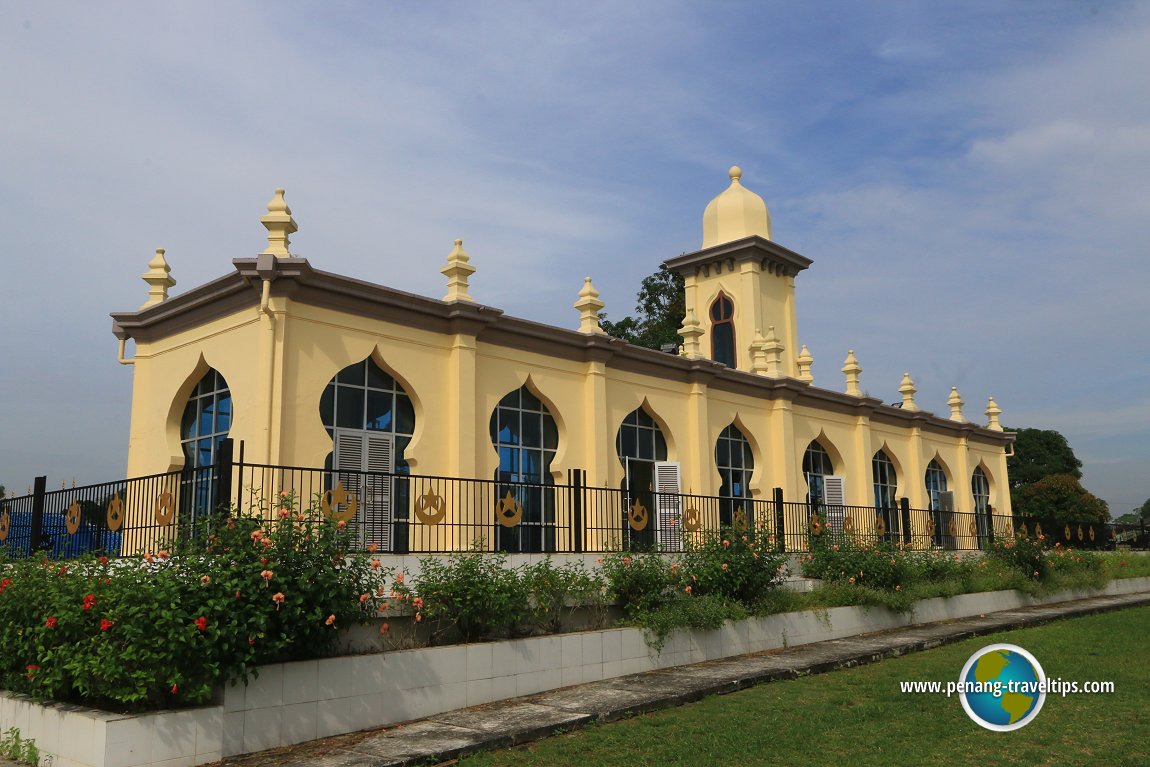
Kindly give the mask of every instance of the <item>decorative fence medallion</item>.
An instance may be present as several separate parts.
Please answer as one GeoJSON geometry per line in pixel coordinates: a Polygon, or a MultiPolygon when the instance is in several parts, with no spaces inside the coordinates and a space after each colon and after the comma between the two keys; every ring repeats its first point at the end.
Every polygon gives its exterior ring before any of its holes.
{"type": "Polygon", "coordinates": [[[335,488],[324,493],[321,498],[321,507],[326,519],[337,522],[348,522],[355,518],[358,507],[357,499],[350,496],[340,481],[335,488]],[[346,510],[341,512],[335,509],[339,506],[346,506],[346,510]]]}
{"type": "Polygon", "coordinates": [[[746,513],[741,509],[737,509],[734,513],[732,527],[739,532],[745,532],[748,528],[748,522],[746,513]]]}
{"type": "Polygon", "coordinates": [[[876,515],[875,528],[877,535],[881,536],[886,533],[886,524],[884,518],[880,515],[876,515]]]}
{"type": "Polygon", "coordinates": [[[65,523],[66,529],[69,535],[73,535],[77,533],[79,529],[82,515],[82,506],[74,499],[67,509],[65,516],[65,523]]]}
{"type": "Polygon", "coordinates": [[[1081,542],[1084,538],[1084,530],[1080,524],[1077,529],[1077,539],[1081,542]]]}
{"type": "Polygon", "coordinates": [[[818,515],[819,514],[812,514],[809,520],[809,527],[811,535],[820,535],[822,532],[822,522],[818,515]]]}
{"type": "Polygon", "coordinates": [[[1095,541],[1095,530],[1093,526],[1092,525],[1089,529],[1089,538],[1091,542],[1095,541]]]}
{"type": "Polygon", "coordinates": [[[936,525],[933,519],[928,519],[926,526],[926,535],[934,537],[936,530],[936,525]]]}
{"type": "Polygon", "coordinates": [[[647,527],[649,519],[649,515],[648,511],[637,498],[634,503],[628,510],[628,522],[632,530],[638,532],[643,530],[647,527]]]}
{"type": "Polygon", "coordinates": [[[684,511],[682,529],[688,532],[697,532],[701,527],[701,517],[697,508],[689,508],[684,511]]]}
{"type": "Polygon", "coordinates": [[[155,507],[155,518],[158,525],[163,526],[167,526],[173,521],[175,510],[173,494],[168,491],[163,491],[157,497],[155,507]]]}
{"type": "Polygon", "coordinates": [[[1071,540],[1072,535],[1071,530],[1067,523],[1064,530],[1064,536],[1067,541],[1071,540]]]}
{"type": "Polygon", "coordinates": [[[1041,523],[1037,523],[1035,527],[1035,537],[1043,537],[1043,532],[1042,528],[1041,523]]]}
{"type": "Polygon", "coordinates": [[[854,523],[853,518],[848,516],[844,519],[843,524],[843,528],[844,532],[849,533],[853,533],[855,527],[854,523]]]}
{"type": "Polygon", "coordinates": [[[444,498],[433,491],[428,491],[416,500],[414,508],[417,519],[422,523],[428,525],[436,525],[444,519],[446,510],[446,502],[444,498]]]}
{"type": "Polygon", "coordinates": [[[108,503],[106,509],[106,514],[107,526],[110,531],[115,532],[119,530],[122,526],[124,521],[124,515],[123,502],[116,493],[108,503]]]}
{"type": "Polygon", "coordinates": [[[10,519],[8,511],[6,507],[1,514],[0,512],[0,542],[6,540],[10,527],[10,519]]]}
{"type": "Polygon", "coordinates": [[[977,527],[975,521],[971,520],[968,527],[970,535],[973,536],[977,536],[977,527]]]}
{"type": "Polygon", "coordinates": [[[1019,535],[1022,537],[1029,537],[1029,531],[1026,523],[1023,523],[1019,529],[1019,535]]]}
{"type": "Polygon", "coordinates": [[[958,535],[958,530],[957,526],[956,521],[952,518],[949,522],[947,530],[949,535],[953,537],[958,535]]]}
{"type": "Polygon", "coordinates": [[[522,503],[515,498],[509,489],[506,496],[500,500],[499,507],[496,512],[497,521],[503,526],[507,528],[513,528],[521,521],[523,513],[523,508],[522,503]]]}

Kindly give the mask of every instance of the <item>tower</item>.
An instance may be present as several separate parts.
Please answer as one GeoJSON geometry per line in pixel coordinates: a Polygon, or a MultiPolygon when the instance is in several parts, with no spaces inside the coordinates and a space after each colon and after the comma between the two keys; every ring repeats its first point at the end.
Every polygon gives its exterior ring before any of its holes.
{"type": "Polygon", "coordinates": [[[812,261],[770,240],[770,214],[762,198],[741,184],[742,169],[735,166],[729,169],[730,186],[708,204],[703,216],[703,241],[701,250],[667,260],[666,265],[683,276],[685,281],[685,304],[689,318],[693,316],[702,328],[698,348],[700,355],[749,372],[753,363],[751,346],[758,334],[766,335],[771,327],[783,345],[781,373],[789,378],[797,375],[796,358],[799,352],[795,308],[795,276],[810,265],[812,261]]]}

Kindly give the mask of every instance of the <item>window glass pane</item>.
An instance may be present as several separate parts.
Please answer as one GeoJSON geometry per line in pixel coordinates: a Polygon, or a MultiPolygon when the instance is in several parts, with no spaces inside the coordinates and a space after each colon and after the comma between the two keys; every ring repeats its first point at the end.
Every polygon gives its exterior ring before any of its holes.
{"type": "Polygon", "coordinates": [[[629,457],[633,458],[638,456],[637,435],[637,431],[633,426],[625,425],[620,429],[620,441],[619,450],[621,457],[625,458],[629,457]]]}
{"type": "Polygon", "coordinates": [[[216,434],[225,434],[230,430],[232,404],[230,394],[225,391],[218,394],[215,428],[216,434]]]}
{"type": "Polygon", "coordinates": [[[185,440],[195,438],[197,434],[196,426],[197,422],[196,416],[197,412],[197,400],[193,398],[188,403],[184,410],[181,425],[181,439],[185,440]]]}
{"type": "Polygon", "coordinates": [[[654,460],[654,433],[648,429],[644,429],[639,432],[637,441],[638,457],[643,460],[650,461],[654,460]]]}
{"type": "Polygon", "coordinates": [[[712,325],[713,355],[714,360],[730,367],[735,367],[735,355],[733,326],[728,322],[712,325]]]}
{"type": "Polygon", "coordinates": [[[320,403],[320,411],[321,419],[325,427],[330,428],[334,426],[335,414],[335,384],[329,383],[322,393],[320,403]]]}
{"type": "Polygon", "coordinates": [[[540,482],[542,478],[541,452],[534,450],[523,449],[521,452],[521,458],[522,464],[521,468],[523,481],[536,482],[540,482]]]}
{"type": "Polygon", "coordinates": [[[197,457],[195,467],[205,467],[212,465],[212,456],[213,440],[209,438],[204,438],[197,441],[197,457]]]}
{"type": "Polygon", "coordinates": [[[367,430],[391,431],[393,414],[392,409],[393,393],[384,391],[367,390],[367,405],[366,426],[367,430]]]}
{"type": "Polygon", "coordinates": [[[372,388],[387,390],[394,390],[394,380],[377,365],[374,361],[369,359],[366,364],[367,370],[367,385],[372,388]]]}
{"type": "Polygon", "coordinates": [[[519,470],[518,459],[519,449],[508,446],[502,446],[498,448],[500,459],[500,472],[506,474],[508,479],[514,479],[519,470]]]}
{"type": "Polygon", "coordinates": [[[514,445],[520,444],[519,427],[519,412],[503,408],[499,408],[497,412],[499,428],[498,435],[498,441],[503,444],[514,445]]]}
{"type": "Polygon", "coordinates": [[[524,387],[519,390],[521,398],[521,409],[532,411],[542,411],[544,408],[541,401],[533,394],[524,387]]]}
{"type": "Polygon", "coordinates": [[[558,445],[558,437],[556,424],[553,418],[548,414],[544,414],[542,418],[543,430],[543,446],[550,450],[556,450],[558,445]]]}
{"type": "Polygon", "coordinates": [[[342,384],[349,384],[363,387],[365,384],[365,367],[364,363],[359,363],[346,367],[338,374],[337,381],[342,384]]]}
{"type": "Polygon", "coordinates": [[[719,439],[716,448],[716,462],[719,467],[731,467],[730,441],[726,439],[719,439]]]}
{"type": "Polygon", "coordinates": [[[662,461],[667,461],[667,447],[666,442],[661,432],[656,427],[656,431],[654,432],[655,460],[662,461]]]}
{"type": "Polygon", "coordinates": [[[413,406],[409,397],[405,394],[397,393],[395,397],[396,412],[395,433],[410,435],[414,433],[415,421],[415,415],[413,406]]]}
{"type": "Polygon", "coordinates": [[[364,389],[340,386],[337,389],[337,421],[336,426],[340,428],[364,429],[364,389]]]}
{"type": "Polygon", "coordinates": [[[196,445],[195,441],[185,441],[182,445],[185,461],[185,468],[195,468],[197,459],[196,454],[196,445]]]}
{"type": "Polygon", "coordinates": [[[522,444],[527,447],[542,448],[541,416],[537,413],[525,412],[522,417],[521,422],[521,434],[522,444]]]}
{"type": "Polygon", "coordinates": [[[209,396],[201,400],[201,409],[199,421],[199,435],[209,435],[214,433],[214,403],[213,398],[209,396]]]}

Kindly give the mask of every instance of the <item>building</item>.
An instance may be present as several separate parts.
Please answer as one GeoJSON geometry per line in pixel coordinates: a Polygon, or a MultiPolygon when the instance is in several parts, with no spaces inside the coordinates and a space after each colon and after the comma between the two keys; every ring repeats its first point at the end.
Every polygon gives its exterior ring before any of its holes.
{"type": "MultiPolygon", "coordinates": [[[[385,531],[375,534],[382,546],[427,549],[413,541],[420,521],[446,521],[490,531],[499,547],[513,550],[563,549],[549,529],[564,512],[553,488],[576,484],[602,495],[595,503],[613,510],[596,524],[582,523],[580,547],[604,547],[619,536],[673,546],[681,526],[739,523],[766,516],[761,505],[784,498],[847,530],[922,536],[936,545],[976,548],[994,530],[1008,530],[1010,516],[1006,455],[1014,436],[1003,431],[994,399],[987,406],[985,427],[970,422],[954,389],[947,418],[919,410],[908,374],[900,387],[902,405],[889,407],[860,389],[861,367],[851,352],[841,369],[845,376],[844,392],[814,386],[807,347],[800,345],[795,311],[796,278],[813,263],[773,241],[765,201],[742,185],[739,168],[731,168],[730,186],[705,208],[701,250],[668,260],[667,265],[685,277],[687,311],[679,354],[643,349],[606,336],[596,318],[603,305],[589,277],[578,293],[576,330],[541,325],[478,303],[469,293],[468,277],[475,271],[459,239],[442,269],[448,291],[442,300],[423,297],[317,269],[290,252],[290,236],[298,229],[281,188],[260,220],[269,232],[265,252],[232,261],[233,271],[213,281],[169,298],[174,283],[162,250],[142,277],[150,287],[147,302],[138,311],[113,313],[113,332],[121,342],[121,361],[134,367],[128,471],[131,477],[212,465],[225,435],[242,442],[246,464],[326,470],[322,484],[291,485],[343,510],[349,488],[358,515],[385,531]],[[358,471],[447,479],[378,487],[358,471]],[[135,342],[133,359],[124,358],[128,339],[135,342]]],[[[273,490],[288,481],[285,473],[238,480],[253,493],[273,490]]],[[[787,531],[806,530],[807,512],[788,510],[787,531]]]]}

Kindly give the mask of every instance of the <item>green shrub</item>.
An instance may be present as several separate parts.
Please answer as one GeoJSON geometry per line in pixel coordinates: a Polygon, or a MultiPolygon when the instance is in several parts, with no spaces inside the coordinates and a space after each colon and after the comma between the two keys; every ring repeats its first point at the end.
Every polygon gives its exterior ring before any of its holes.
{"type": "Polygon", "coordinates": [[[1044,535],[1033,538],[1023,535],[1017,536],[997,537],[992,540],[986,550],[986,556],[991,560],[1002,564],[1007,568],[1021,573],[1028,578],[1038,581],[1044,580],[1048,573],[1048,565],[1043,546],[1044,535]]]}
{"type": "Polygon", "coordinates": [[[285,495],[273,521],[234,514],[200,525],[186,541],[169,549],[117,560],[89,557],[65,563],[34,558],[0,562],[0,687],[34,696],[135,710],[206,703],[218,684],[245,677],[254,665],[325,655],[333,648],[338,628],[370,617],[381,600],[378,563],[366,554],[350,554],[354,536],[344,525],[328,522],[317,510],[296,511],[294,499],[285,495]]]}
{"type": "Polygon", "coordinates": [[[564,619],[580,608],[593,611],[593,623],[599,623],[605,616],[606,600],[605,585],[598,576],[588,571],[582,563],[574,562],[556,566],[549,557],[532,564],[525,566],[523,572],[527,591],[530,596],[530,628],[541,633],[554,633],[564,630],[564,619]]]}
{"type": "Polygon", "coordinates": [[[681,591],[697,596],[716,596],[740,601],[744,604],[752,604],[777,585],[785,573],[785,556],[760,543],[761,538],[727,528],[716,531],[709,530],[684,540],[684,552],[676,565],[671,566],[681,591]]]}
{"type": "Polygon", "coordinates": [[[622,552],[613,552],[603,556],[601,562],[602,572],[607,582],[609,598],[621,607],[628,616],[654,611],[668,604],[677,581],[666,558],[658,554],[633,554],[622,552]]]}
{"type": "MultiPolygon", "coordinates": [[[[477,543],[469,551],[456,553],[443,557],[427,557],[420,560],[420,572],[413,587],[417,621],[427,619],[433,622],[432,633],[433,641],[449,637],[456,629],[466,643],[514,635],[531,614],[527,584],[523,570],[507,566],[508,554],[482,551],[477,543]]],[[[405,592],[400,588],[399,593],[402,598],[405,592]]]]}
{"type": "Polygon", "coordinates": [[[823,534],[811,537],[811,551],[800,560],[804,576],[830,581],[840,581],[850,585],[867,586],[878,589],[899,590],[908,579],[907,559],[905,553],[889,543],[868,541],[848,535],[823,534]]]}

